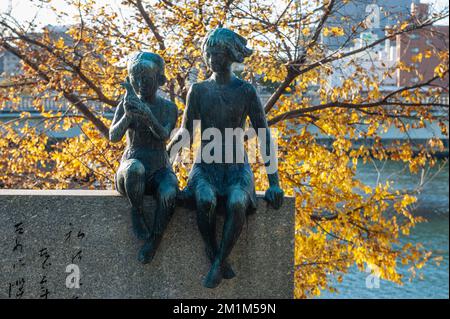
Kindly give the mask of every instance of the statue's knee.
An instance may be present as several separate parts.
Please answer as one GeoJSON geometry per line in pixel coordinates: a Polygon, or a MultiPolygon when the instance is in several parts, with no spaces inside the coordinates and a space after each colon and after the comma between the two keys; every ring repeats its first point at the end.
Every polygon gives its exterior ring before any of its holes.
{"type": "Polygon", "coordinates": [[[197,204],[197,208],[200,210],[206,210],[208,211],[216,208],[216,199],[214,195],[214,194],[207,192],[199,193],[198,194],[196,200],[197,204]]]}
{"type": "Polygon", "coordinates": [[[231,193],[231,194],[228,201],[228,207],[231,211],[242,214],[245,214],[248,202],[248,196],[245,192],[241,191],[235,191],[231,193]]]}
{"type": "Polygon", "coordinates": [[[175,204],[176,200],[177,193],[177,189],[174,187],[163,187],[159,192],[159,196],[162,201],[167,203],[172,206],[175,204]]]}
{"type": "Polygon", "coordinates": [[[123,178],[119,177],[119,176],[117,173],[114,177],[114,182],[115,188],[121,195],[125,195],[125,189],[124,182],[123,178]]]}
{"type": "Polygon", "coordinates": [[[145,168],[143,164],[138,160],[130,160],[127,164],[126,168],[125,175],[127,178],[132,177],[141,177],[145,175],[145,168]]]}

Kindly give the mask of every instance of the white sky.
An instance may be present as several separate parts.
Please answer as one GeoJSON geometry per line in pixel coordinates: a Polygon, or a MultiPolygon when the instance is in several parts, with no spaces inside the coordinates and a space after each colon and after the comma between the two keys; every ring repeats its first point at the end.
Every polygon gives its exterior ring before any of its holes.
{"type": "MultiPolygon", "coordinates": [[[[430,3],[432,7],[433,7],[438,11],[449,7],[449,3],[448,0],[422,0],[419,2],[424,3],[430,3]]],[[[449,18],[446,19],[445,19],[440,23],[437,24],[445,25],[449,25],[449,18]]]]}
{"type": "MultiPolygon", "coordinates": [[[[12,4],[12,15],[20,21],[29,21],[36,16],[36,23],[39,25],[58,24],[56,17],[51,10],[45,7],[39,9],[40,0],[1,0],[0,1],[0,13],[8,10],[10,1],[12,4]]],[[[438,10],[443,8],[448,7],[448,0],[421,0],[421,2],[429,3],[438,10]]],[[[113,8],[119,10],[121,0],[97,0],[99,4],[103,4],[108,3],[113,8]]],[[[50,4],[60,10],[64,10],[66,5],[64,0],[52,0],[50,4]]],[[[68,11],[66,7],[67,12],[71,17],[78,13],[72,9],[68,11]]],[[[449,25],[449,19],[441,22],[440,24],[449,25]]],[[[66,20],[60,23],[69,24],[77,20],[68,21],[66,20]]]]}

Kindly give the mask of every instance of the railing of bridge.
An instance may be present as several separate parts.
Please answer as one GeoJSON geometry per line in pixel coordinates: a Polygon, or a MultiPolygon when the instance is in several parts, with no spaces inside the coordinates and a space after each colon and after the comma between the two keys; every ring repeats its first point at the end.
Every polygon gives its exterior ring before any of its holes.
{"type": "MultiPolygon", "coordinates": [[[[20,102],[6,101],[4,105],[0,107],[0,117],[2,113],[17,113],[24,112],[39,113],[41,110],[35,106],[33,102],[35,98],[31,96],[24,96],[19,99],[20,102]]],[[[47,97],[49,98],[39,99],[39,106],[45,111],[58,111],[65,112],[71,107],[70,103],[64,99],[58,99],[55,97],[47,97]]],[[[102,103],[94,101],[87,101],[86,103],[90,108],[92,110],[97,113],[112,113],[115,111],[111,108],[102,103]]],[[[271,94],[268,90],[258,87],[258,92],[263,103],[269,98],[271,94]]],[[[425,100],[424,103],[435,102],[441,103],[449,106],[449,95],[446,94],[441,96],[438,101],[425,100]]],[[[441,108],[438,108],[435,113],[441,113],[443,112],[441,108]]]]}
{"type": "MultiPolygon", "coordinates": [[[[72,106],[67,100],[63,99],[58,99],[54,97],[43,98],[45,99],[40,98],[38,103],[34,103],[35,98],[31,96],[22,96],[18,102],[14,101],[6,101],[2,107],[0,107],[0,114],[11,113],[20,113],[22,112],[39,113],[42,111],[48,112],[51,111],[58,112],[62,112],[71,111],[70,109],[72,106]]],[[[115,111],[111,108],[106,106],[102,103],[93,101],[88,101],[84,103],[87,104],[91,110],[97,113],[111,113],[115,111]]]]}

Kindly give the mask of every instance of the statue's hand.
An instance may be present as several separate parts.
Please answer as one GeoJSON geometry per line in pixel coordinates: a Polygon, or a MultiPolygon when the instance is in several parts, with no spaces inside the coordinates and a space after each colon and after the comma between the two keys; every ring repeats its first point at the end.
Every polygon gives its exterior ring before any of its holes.
{"type": "Polygon", "coordinates": [[[125,114],[130,117],[133,118],[135,117],[136,113],[136,109],[135,104],[127,100],[124,100],[124,106],[125,114]]]}
{"type": "Polygon", "coordinates": [[[282,189],[278,186],[272,186],[266,191],[264,199],[275,209],[279,209],[282,205],[284,197],[284,193],[282,189]]]}
{"type": "Polygon", "coordinates": [[[141,101],[139,100],[125,100],[124,105],[125,112],[129,115],[133,117],[145,117],[149,111],[144,109],[141,101]]]}
{"type": "Polygon", "coordinates": [[[129,81],[128,76],[126,80],[126,81],[121,84],[126,90],[126,92],[124,96],[124,105],[125,113],[132,117],[136,117],[134,115],[142,116],[145,112],[142,106],[142,102],[136,94],[130,82],[129,81]]]}

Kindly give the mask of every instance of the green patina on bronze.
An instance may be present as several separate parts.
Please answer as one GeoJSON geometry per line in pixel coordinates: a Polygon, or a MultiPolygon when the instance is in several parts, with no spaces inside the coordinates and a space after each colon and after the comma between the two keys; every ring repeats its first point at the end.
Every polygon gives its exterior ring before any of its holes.
{"type": "MultiPolygon", "coordinates": [[[[110,138],[114,143],[127,134],[127,145],[116,178],[116,189],[128,198],[132,206],[131,213],[135,234],[145,241],[138,258],[144,263],[151,261],[176,204],[177,194],[181,202],[192,202],[197,214],[197,224],[206,248],[206,253],[211,263],[211,268],[203,283],[205,287],[216,288],[223,278],[230,279],[236,275],[227,260],[241,233],[248,212],[256,208],[256,197],[253,173],[246,155],[243,163],[234,158],[230,161],[223,156],[219,162],[206,163],[202,158],[194,164],[189,175],[187,187],[180,194],[165,146],[177,118],[177,109],[175,105],[157,95],[158,87],[165,83],[164,62],[158,54],[139,52],[130,58],[128,66],[129,76],[124,84],[126,93],[116,111],[110,131],[110,138]],[[152,194],[156,197],[157,205],[153,221],[146,220],[143,208],[144,194],[152,194]],[[225,207],[225,217],[221,241],[218,242],[216,234],[216,215],[218,207],[225,207]]],[[[231,70],[232,63],[242,63],[253,51],[246,47],[247,40],[229,29],[219,28],[208,33],[202,45],[204,59],[212,74],[208,80],[191,85],[181,127],[168,146],[169,151],[180,141],[182,132],[187,130],[192,145],[194,119],[200,121],[202,133],[209,128],[217,129],[224,137],[226,129],[244,129],[248,117],[255,130],[265,129],[265,149],[272,150],[270,133],[263,108],[255,89],[251,84],[236,77],[231,70]]],[[[270,186],[264,197],[276,210],[281,207],[284,194],[279,185],[278,171],[267,174],[270,186]]],[[[234,139],[232,149],[237,149],[234,139]]]]}
{"type": "Polygon", "coordinates": [[[120,193],[128,198],[131,205],[131,216],[135,235],[145,242],[138,255],[139,260],[145,264],[151,261],[160,242],[162,235],[175,208],[178,185],[177,179],[171,167],[166,148],[166,143],[176,123],[177,117],[177,108],[175,104],[156,95],[158,88],[165,83],[164,68],[164,61],[159,55],[147,52],[139,52],[131,56],[128,62],[128,77],[123,85],[126,89],[126,93],[116,110],[110,130],[110,141],[115,142],[120,141],[126,133],[127,144],[118,170],[115,177],[115,186],[120,193]],[[153,214],[145,214],[143,203],[145,194],[150,194],[154,196],[157,202],[156,208],[153,214]],[[151,220],[145,216],[151,216],[151,220]]]}
{"type": "MultiPolygon", "coordinates": [[[[206,247],[206,252],[211,262],[211,268],[203,283],[205,287],[212,288],[217,287],[223,278],[232,279],[235,275],[227,260],[241,233],[246,217],[247,210],[256,208],[256,197],[253,173],[245,155],[245,162],[227,162],[224,157],[220,162],[206,163],[202,160],[194,164],[189,176],[187,188],[183,191],[183,197],[191,198],[194,203],[197,214],[197,224],[206,247]],[[219,244],[216,237],[216,213],[218,206],[225,206],[225,218],[221,240],[219,244]]],[[[193,84],[189,92],[181,129],[186,130],[193,136],[193,120],[200,120],[202,133],[209,128],[218,129],[224,137],[226,129],[243,128],[248,117],[254,129],[266,129],[265,147],[270,150],[271,138],[264,111],[255,89],[251,84],[236,77],[230,68],[234,62],[242,63],[246,57],[251,56],[252,50],[246,47],[247,41],[241,36],[226,28],[218,28],[208,33],[202,45],[203,56],[208,67],[212,72],[211,77],[205,81],[193,84]]],[[[281,207],[284,193],[279,186],[278,172],[268,174],[270,186],[264,198],[276,209],[281,207]]],[[[176,143],[179,137],[175,136],[169,146],[169,150],[176,143]]],[[[236,149],[236,140],[232,148],[236,149]]]]}

